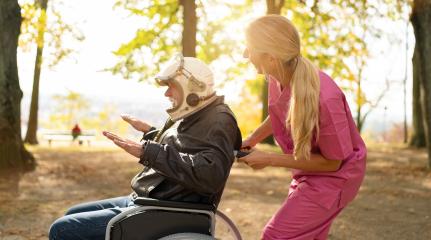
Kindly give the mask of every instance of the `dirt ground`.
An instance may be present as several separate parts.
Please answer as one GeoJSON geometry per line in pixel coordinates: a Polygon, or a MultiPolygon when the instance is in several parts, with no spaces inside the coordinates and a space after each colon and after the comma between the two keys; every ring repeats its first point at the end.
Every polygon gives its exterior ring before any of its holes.
{"type": "MultiPolygon", "coordinates": [[[[0,177],[0,240],[47,239],[47,232],[50,225],[55,219],[62,215],[69,206],[85,201],[107,198],[128,194],[130,190],[130,179],[141,169],[136,160],[120,150],[101,148],[84,147],[40,147],[32,149],[38,161],[38,167],[33,171],[25,174],[3,173],[0,177]]],[[[375,240],[380,239],[431,239],[431,172],[426,169],[426,152],[417,150],[389,147],[370,149],[367,166],[367,173],[364,183],[356,200],[346,208],[336,220],[331,228],[329,240],[351,239],[375,240]]],[[[290,172],[285,169],[268,168],[260,171],[254,171],[241,164],[235,164],[233,168],[219,209],[229,215],[239,228],[245,240],[258,239],[265,224],[280,205],[286,196],[290,180],[290,172]]]]}

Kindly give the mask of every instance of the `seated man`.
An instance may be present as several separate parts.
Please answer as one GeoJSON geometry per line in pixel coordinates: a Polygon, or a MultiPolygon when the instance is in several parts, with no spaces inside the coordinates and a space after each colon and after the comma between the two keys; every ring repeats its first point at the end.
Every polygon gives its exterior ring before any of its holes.
{"type": "Polygon", "coordinates": [[[102,133],[117,145],[137,158],[144,167],[143,171],[136,175],[131,182],[133,193],[127,196],[81,204],[75,206],[69,209],[65,215],[54,222],[50,229],[49,238],[65,240],[72,239],[104,239],[106,227],[110,219],[122,212],[133,207],[135,197],[147,197],[156,199],[218,205],[226,181],[234,159],[234,150],[241,147],[241,136],[234,115],[224,101],[223,97],[216,95],[213,89],[213,74],[206,64],[195,58],[178,55],[158,75],[156,79],[159,84],[168,87],[164,95],[172,101],[172,108],[167,110],[170,118],[162,129],[158,131],[154,130],[146,123],[128,116],[121,116],[135,128],[144,132],[143,142],[139,143],[119,137],[109,132],[102,133]]]}

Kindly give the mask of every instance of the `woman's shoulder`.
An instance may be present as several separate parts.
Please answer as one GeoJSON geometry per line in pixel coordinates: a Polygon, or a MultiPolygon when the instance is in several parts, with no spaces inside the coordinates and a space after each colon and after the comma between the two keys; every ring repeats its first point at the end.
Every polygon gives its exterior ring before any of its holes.
{"type": "Polygon", "coordinates": [[[322,71],[319,71],[320,85],[320,102],[324,102],[330,99],[340,99],[344,98],[344,94],[341,89],[336,83],[329,75],[322,71]]]}

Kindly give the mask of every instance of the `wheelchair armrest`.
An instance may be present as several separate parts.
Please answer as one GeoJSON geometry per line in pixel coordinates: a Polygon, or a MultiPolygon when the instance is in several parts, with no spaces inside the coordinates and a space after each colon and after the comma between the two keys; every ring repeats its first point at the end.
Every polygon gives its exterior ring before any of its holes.
{"type": "Polygon", "coordinates": [[[214,212],[216,211],[216,207],[214,205],[200,204],[183,202],[179,202],[162,200],[147,198],[137,197],[134,201],[135,204],[146,206],[168,207],[174,208],[193,209],[198,210],[202,210],[214,212]]]}

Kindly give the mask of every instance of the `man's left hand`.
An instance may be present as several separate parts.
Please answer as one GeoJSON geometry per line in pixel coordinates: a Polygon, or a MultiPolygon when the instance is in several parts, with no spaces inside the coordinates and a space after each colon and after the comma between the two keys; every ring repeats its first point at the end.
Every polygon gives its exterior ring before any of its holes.
{"type": "Polygon", "coordinates": [[[130,154],[138,158],[140,158],[143,152],[143,147],[141,143],[138,143],[131,140],[122,138],[112,133],[105,131],[103,131],[103,135],[109,139],[115,144],[130,154]]]}

